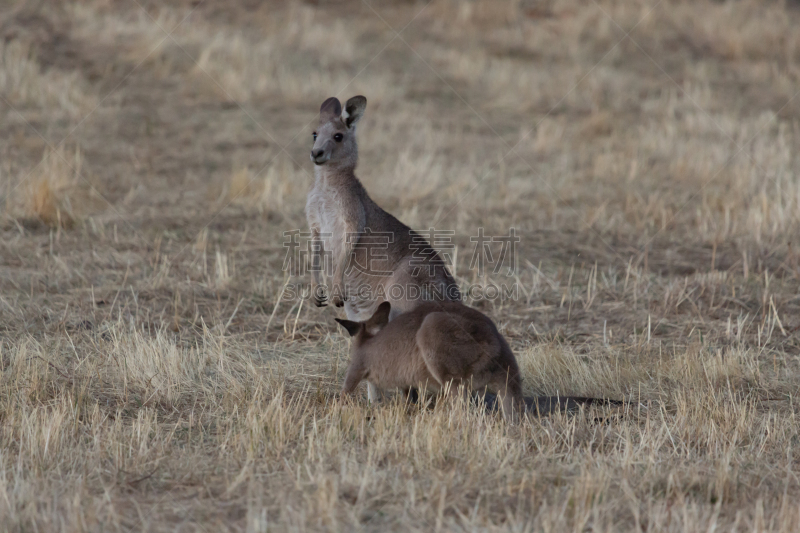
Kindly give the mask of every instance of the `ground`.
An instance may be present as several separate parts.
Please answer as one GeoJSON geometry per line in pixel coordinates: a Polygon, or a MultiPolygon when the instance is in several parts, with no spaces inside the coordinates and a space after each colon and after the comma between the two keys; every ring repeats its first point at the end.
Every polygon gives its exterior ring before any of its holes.
{"type": "Polygon", "coordinates": [[[4,531],[563,530],[639,531],[796,530],[800,514],[798,391],[800,384],[800,95],[800,10],[795,2],[654,0],[266,2],[103,0],[64,2],[11,0],[0,11],[0,521],[4,531]],[[624,400],[624,406],[510,424],[473,406],[447,401],[429,410],[389,401],[379,406],[337,401],[350,346],[333,320],[342,310],[316,307],[290,292],[310,279],[285,272],[285,231],[305,230],[304,202],[314,176],[308,153],[320,103],[327,97],[367,96],[367,113],[359,127],[361,180],[377,202],[414,228],[440,230],[468,304],[487,312],[507,338],[522,367],[526,393],[595,396],[624,400]],[[520,238],[512,263],[478,272],[471,236],[507,236],[512,226],[520,238]],[[516,290],[507,298],[481,298],[495,284],[516,290]]]}

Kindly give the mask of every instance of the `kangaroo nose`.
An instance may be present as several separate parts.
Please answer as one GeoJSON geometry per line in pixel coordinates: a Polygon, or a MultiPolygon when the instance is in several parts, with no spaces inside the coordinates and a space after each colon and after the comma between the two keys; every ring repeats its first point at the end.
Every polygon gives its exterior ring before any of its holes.
{"type": "Polygon", "coordinates": [[[325,152],[321,149],[314,151],[313,149],[311,153],[313,159],[315,159],[321,157],[324,153],[325,152]]]}

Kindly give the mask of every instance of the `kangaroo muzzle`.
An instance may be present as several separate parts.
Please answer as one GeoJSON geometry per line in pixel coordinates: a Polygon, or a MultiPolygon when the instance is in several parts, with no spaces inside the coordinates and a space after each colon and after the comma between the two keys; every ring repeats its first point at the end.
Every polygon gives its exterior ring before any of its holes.
{"type": "Polygon", "coordinates": [[[313,147],[310,156],[312,161],[317,165],[321,165],[325,163],[331,159],[332,154],[332,150],[326,142],[321,148],[313,147]]]}
{"type": "Polygon", "coordinates": [[[320,165],[327,161],[330,158],[325,156],[324,150],[312,150],[311,155],[311,159],[315,164],[320,165]]]}

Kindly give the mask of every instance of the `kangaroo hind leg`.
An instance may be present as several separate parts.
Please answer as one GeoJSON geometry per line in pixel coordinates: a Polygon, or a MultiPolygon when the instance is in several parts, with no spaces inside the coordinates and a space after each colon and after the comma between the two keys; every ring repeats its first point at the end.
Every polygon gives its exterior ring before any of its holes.
{"type": "Polygon", "coordinates": [[[471,367],[480,356],[479,347],[463,325],[459,323],[458,318],[444,312],[429,313],[417,333],[416,340],[422,357],[430,373],[442,388],[448,390],[450,395],[459,395],[458,390],[463,387],[463,393],[468,396],[472,385],[471,367]]]}

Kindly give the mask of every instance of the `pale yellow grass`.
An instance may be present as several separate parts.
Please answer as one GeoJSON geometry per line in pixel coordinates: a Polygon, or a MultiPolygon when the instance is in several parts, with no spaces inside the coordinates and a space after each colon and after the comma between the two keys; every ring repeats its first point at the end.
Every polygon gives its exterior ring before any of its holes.
{"type": "Polygon", "coordinates": [[[701,346],[660,358],[612,355],[606,363],[590,363],[553,344],[520,355],[523,368],[534,388],[553,393],[567,389],[630,392],[631,402],[622,409],[508,425],[469,406],[443,403],[430,412],[393,405],[370,410],[363,405],[342,405],[329,395],[343,374],[335,363],[347,350],[342,340],[314,347],[285,345],[253,358],[224,336],[206,331],[194,346],[176,346],[163,331],[149,338],[121,323],[111,323],[93,349],[76,352],[69,343],[44,344],[33,340],[2,344],[4,433],[0,509],[9,524],[68,529],[168,529],[189,522],[221,525],[226,518],[187,495],[185,486],[201,479],[212,497],[237,507],[248,529],[258,531],[295,523],[303,528],[385,529],[411,525],[417,529],[530,528],[570,529],[591,523],[593,529],[704,530],[714,524],[728,529],[734,516],[720,517],[720,504],[755,505],[756,514],[736,515],[739,528],[790,531],[800,511],[790,495],[752,496],[747,488],[770,478],[790,486],[797,422],[794,410],[763,411],[757,390],[769,384],[759,373],[754,353],[742,350],[706,355],[701,346]],[[154,494],[135,503],[130,491],[154,494]]]}
{"type": "Polygon", "coordinates": [[[87,184],[82,177],[82,158],[80,150],[67,151],[63,146],[53,150],[48,149],[42,157],[41,161],[16,180],[7,180],[6,185],[6,214],[35,223],[41,223],[52,228],[71,227],[86,206],[81,204],[87,200],[87,184]]]}
{"type": "Polygon", "coordinates": [[[35,53],[27,44],[17,41],[6,43],[0,43],[0,94],[7,105],[28,110],[32,109],[51,114],[53,118],[64,115],[74,118],[90,110],[96,103],[96,98],[87,88],[85,83],[76,72],[66,73],[50,70],[44,72],[36,59],[35,53]]]}
{"type": "Polygon", "coordinates": [[[228,179],[222,183],[222,193],[219,198],[219,202],[239,204],[258,211],[262,215],[267,215],[284,211],[287,204],[294,205],[304,200],[307,191],[306,184],[313,179],[308,169],[298,169],[286,155],[270,157],[270,161],[267,166],[256,170],[246,167],[238,168],[231,173],[228,179]]]}

